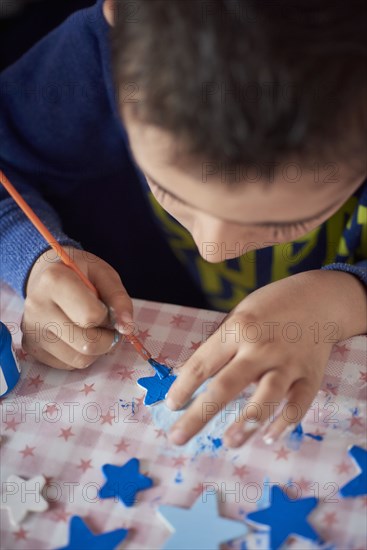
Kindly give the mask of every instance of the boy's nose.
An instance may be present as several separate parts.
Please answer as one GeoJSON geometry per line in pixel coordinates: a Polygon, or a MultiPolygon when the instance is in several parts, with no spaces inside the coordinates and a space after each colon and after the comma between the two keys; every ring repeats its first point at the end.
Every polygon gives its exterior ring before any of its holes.
{"type": "Polygon", "coordinates": [[[239,238],[238,231],[233,225],[225,221],[216,219],[206,214],[200,214],[195,220],[192,230],[192,236],[198,248],[200,255],[207,261],[211,263],[216,263],[233,258],[238,257],[243,253],[242,249],[243,245],[242,239],[239,238]]]}

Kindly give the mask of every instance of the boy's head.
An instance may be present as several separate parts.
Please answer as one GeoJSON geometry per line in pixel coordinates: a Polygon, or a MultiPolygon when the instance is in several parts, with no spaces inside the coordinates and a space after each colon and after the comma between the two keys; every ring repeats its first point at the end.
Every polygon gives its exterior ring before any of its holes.
{"type": "Polygon", "coordinates": [[[365,174],[366,126],[366,64],[367,50],[364,27],[366,8],[365,1],[342,2],[315,0],[289,0],[264,2],[244,0],[137,0],[116,3],[114,12],[113,61],[121,111],[129,136],[132,151],[159,202],[191,231],[202,255],[209,261],[217,261],[277,242],[289,241],[302,235],[331,216],[360,183],[365,174]]]}

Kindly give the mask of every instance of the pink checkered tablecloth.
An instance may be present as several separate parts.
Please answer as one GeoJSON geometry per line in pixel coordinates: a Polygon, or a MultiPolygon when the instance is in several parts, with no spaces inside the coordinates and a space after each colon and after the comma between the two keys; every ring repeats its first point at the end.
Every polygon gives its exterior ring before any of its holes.
{"type": "MultiPolygon", "coordinates": [[[[305,433],[322,436],[322,440],[306,435],[295,440],[288,437],[267,447],[258,436],[241,449],[230,450],[212,443],[222,434],[230,413],[224,419],[219,414],[211,427],[182,448],[172,446],[167,442],[165,428],[172,414],[163,404],[148,408],[143,405],[144,390],[135,384],[138,377],[153,375],[152,369],[140,359],[130,344],[124,342],[85,371],[57,371],[40,364],[20,350],[20,323],[23,302],[4,284],[0,288],[0,318],[11,329],[22,369],[22,377],[16,389],[0,402],[1,450],[1,487],[11,473],[28,479],[40,474],[46,476],[47,484],[44,493],[50,506],[46,512],[29,514],[19,527],[12,528],[5,509],[0,512],[2,550],[26,549],[31,550],[53,549],[67,544],[70,516],[81,515],[90,528],[97,533],[124,527],[131,531],[122,546],[127,549],[145,549],[162,548],[169,536],[169,531],[157,514],[159,504],[191,506],[206,486],[217,487],[221,493],[220,513],[224,516],[241,519],[264,504],[265,487],[275,483],[296,488],[299,496],[316,496],[320,503],[308,518],[329,548],[360,550],[366,548],[367,497],[341,499],[337,490],[359,472],[347,452],[350,445],[366,446],[366,405],[367,387],[366,358],[367,336],[358,336],[334,346],[322,387],[302,424],[305,433]],[[132,457],[140,458],[142,471],[154,479],[154,488],[138,493],[137,503],[129,509],[113,499],[101,500],[95,495],[105,480],[100,467],[106,463],[121,465],[132,457]]],[[[221,321],[223,314],[190,308],[135,300],[135,320],[139,328],[139,335],[154,356],[171,366],[179,365],[187,359],[199,345],[210,328],[221,321]]],[[[251,548],[249,536],[230,544],[231,548],[251,548]]],[[[252,398],[249,390],[240,397],[245,402],[252,398]]]]}

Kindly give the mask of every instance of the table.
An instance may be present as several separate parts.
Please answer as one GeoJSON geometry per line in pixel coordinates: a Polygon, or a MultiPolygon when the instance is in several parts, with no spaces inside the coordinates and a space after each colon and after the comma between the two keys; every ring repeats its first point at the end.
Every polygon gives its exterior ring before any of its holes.
{"type": "MultiPolygon", "coordinates": [[[[22,378],[15,390],[1,401],[1,487],[11,473],[27,479],[42,473],[46,478],[46,496],[50,505],[46,512],[29,514],[18,528],[11,527],[5,510],[1,511],[1,550],[27,549],[40,550],[61,547],[67,543],[69,518],[76,514],[83,517],[91,529],[98,533],[123,527],[131,529],[123,548],[153,549],[162,547],[170,533],[155,511],[160,503],[190,507],[205,488],[216,486],[225,497],[219,506],[221,515],[242,520],[248,512],[266,506],[266,488],[272,483],[289,484],[301,492],[299,496],[315,496],[321,500],[308,519],[324,540],[339,549],[366,549],[367,498],[341,499],[337,490],[359,472],[346,451],[351,444],[366,446],[366,415],[367,387],[366,358],[367,336],[358,336],[333,346],[323,384],[302,424],[305,435],[296,439],[288,437],[268,447],[258,436],[241,449],[229,450],[215,443],[224,431],[225,420],[218,414],[212,426],[182,448],[172,446],[167,442],[165,426],[174,420],[172,414],[163,404],[148,408],[143,405],[144,392],[136,383],[137,378],[154,374],[151,368],[140,359],[130,344],[123,343],[85,371],[57,371],[40,364],[20,349],[22,300],[3,283],[0,287],[0,317],[11,329],[22,369],[22,378]],[[138,493],[137,503],[130,509],[112,499],[102,500],[97,497],[97,490],[105,481],[100,467],[106,463],[121,465],[133,456],[141,460],[142,470],[154,479],[154,488],[138,493]]],[[[200,344],[206,335],[224,316],[219,313],[171,305],[135,300],[135,320],[139,328],[139,335],[154,356],[171,366],[183,363],[200,344]]],[[[247,537],[247,549],[258,543],[254,534],[247,537]]],[[[244,541],[238,540],[228,545],[232,548],[246,548],[244,541]]],[[[242,403],[251,398],[251,387],[241,394],[242,403]]],[[[303,548],[295,537],[287,546],[303,548]]]]}

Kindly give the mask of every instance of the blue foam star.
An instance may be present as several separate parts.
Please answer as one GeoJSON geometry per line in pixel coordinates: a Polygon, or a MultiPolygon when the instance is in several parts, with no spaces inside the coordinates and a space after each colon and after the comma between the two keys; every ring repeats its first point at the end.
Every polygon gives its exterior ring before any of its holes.
{"type": "Polygon", "coordinates": [[[315,530],[309,524],[306,519],[308,515],[317,504],[317,499],[313,497],[295,500],[289,498],[278,486],[273,486],[271,492],[271,503],[270,507],[257,511],[249,513],[246,519],[250,521],[269,526],[271,531],[270,534],[270,546],[272,550],[279,548],[285,542],[289,535],[296,534],[314,541],[318,541],[319,537],[315,530]]]}
{"type": "Polygon", "coordinates": [[[114,550],[126,537],[128,530],[120,529],[96,535],[91,532],[82,519],[78,516],[72,516],[69,526],[69,541],[68,545],[58,550],[79,550],[82,548],[88,548],[88,550],[114,550]]]}
{"type": "Polygon", "coordinates": [[[137,381],[138,385],[142,387],[147,390],[144,401],[144,405],[151,405],[156,403],[165,399],[168,392],[176,377],[175,375],[168,375],[163,378],[160,377],[159,373],[156,373],[154,376],[141,378],[137,381]]]}
{"type": "Polygon", "coordinates": [[[118,497],[126,506],[130,507],[134,504],[137,492],[152,487],[153,483],[152,479],[140,473],[139,472],[139,461],[137,458],[133,458],[121,466],[117,466],[109,464],[102,465],[102,470],[107,480],[106,482],[99,491],[99,497],[103,499],[108,498],[113,498],[118,497]]]}
{"type": "Polygon", "coordinates": [[[248,530],[245,524],[240,521],[221,517],[218,513],[216,493],[203,493],[190,509],[186,509],[172,506],[160,506],[159,511],[173,533],[163,548],[167,550],[186,550],[191,548],[197,550],[203,550],[219,548],[220,544],[240,537],[246,534],[248,530]]]}
{"type": "Polygon", "coordinates": [[[350,455],[361,470],[361,473],[354,478],[342,487],[339,492],[344,497],[354,497],[367,494],[367,451],[364,449],[355,445],[348,450],[350,455]]]}

